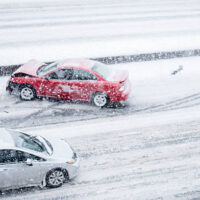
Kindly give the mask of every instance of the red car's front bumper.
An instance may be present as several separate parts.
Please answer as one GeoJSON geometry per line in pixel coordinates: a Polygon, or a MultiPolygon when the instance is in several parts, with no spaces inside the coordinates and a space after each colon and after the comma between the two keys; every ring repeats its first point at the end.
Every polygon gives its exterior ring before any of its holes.
{"type": "Polygon", "coordinates": [[[119,92],[114,95],[111,95],[110,98],[110,102],[115,102],[126,101],[129,96],[131,89],[131,85],[129,81],[125,84],[125,89],[123,91],[119,92]]]}
{"type": "Polygon", "coordinates": [[[20,85],[11,81],[8,81],[6,88],[6,91],[9,92],[10,95],[13,91],[18,91],[19,86],[20,85]]]}

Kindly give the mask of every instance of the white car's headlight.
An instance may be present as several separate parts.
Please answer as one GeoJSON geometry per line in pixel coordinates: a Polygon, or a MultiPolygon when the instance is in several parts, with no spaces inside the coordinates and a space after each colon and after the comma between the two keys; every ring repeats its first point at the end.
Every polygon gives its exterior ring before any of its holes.
{"type": "Polygon", "coordinates": [[[76,162],[77,158],[77,154],[74,152],[73,151],[73,155],[71,160],[66,162],[69,164],[74,164],[76,162]]]}
{"type": "Polygon", "coordinates": [[[121,86],[119,90],[120,92],[125,90],[125,86],[121,86]]]}
{"type": "Polygon", "coordinates": [[[67,164],[74,164],[76,162],[74,161],[67,161],[67,164]]]}

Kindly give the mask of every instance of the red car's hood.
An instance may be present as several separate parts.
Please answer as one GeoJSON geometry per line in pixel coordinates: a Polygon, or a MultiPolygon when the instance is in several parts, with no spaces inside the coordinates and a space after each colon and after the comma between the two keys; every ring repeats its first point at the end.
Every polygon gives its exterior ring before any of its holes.
{"type": "Polygon", "coordinates": [[[29,61],[23,65],[18,68],[14,73],[14,74],[19,73],[23,73],[34,76],[37,76],[37,72],[38,68],[44,64],[44,63],[41,62],[36,60],[31,60],[29,61]]]}
{"type": "Polygon", "coordinates": [[[123,82],[128,79],[128,71],[122,70],[118,70],[114,71],[114,72],[111,79],[114,81],[116,81],[123,82]]]}

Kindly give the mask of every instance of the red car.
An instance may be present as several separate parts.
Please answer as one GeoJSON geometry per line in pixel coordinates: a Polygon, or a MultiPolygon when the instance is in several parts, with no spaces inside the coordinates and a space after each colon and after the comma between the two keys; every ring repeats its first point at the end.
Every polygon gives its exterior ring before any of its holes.
{"type": "Polygon", "coordinates": [[[11,92],[16,93],[17,92],[22,100],[32,100],[38,97],[49,97],[61,99],[65,99],[85,101],[89,101],[93,102],[96,106],[101,107],[105,106],[111,102],[116,102],[125,101],[128,97],[130,89],[130,84],[128,78],[128,73],[124,71],[111,70],[108,66],[98,62],[90,60],[72,59],[67,59],[65,60],[59,61],[49,64],[47,64],[33,60],[30,61],[19,68],[12,74],[7,86],[7,90],[11,92]]]}

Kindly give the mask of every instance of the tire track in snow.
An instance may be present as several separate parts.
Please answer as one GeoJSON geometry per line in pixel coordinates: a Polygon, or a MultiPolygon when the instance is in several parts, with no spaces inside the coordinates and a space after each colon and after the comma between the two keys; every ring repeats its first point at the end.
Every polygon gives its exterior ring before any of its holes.
{"type": "Polygon", "coordinates": [[[166,103],[163,107],[154,109],[155,112],[159,111],[172,110],[182,108],[192,107],[200,104],[200,93],[198,93],[196,94],[182,98],[183,99],[179,99],[171,102],[166,103]]]}
{"type": "Polygon", "coordinates": [[[9,125],[9,127],[18,127],[22,124],[26,123],[27,120],[30,120],[34,122],[33,118],[35,118],[40,114],[56,106],[57,104],[58,106],[58,102],[51,104],[50,105],[45,107],[41,109],[38,109],[37,111],[27,115],[23,116],[21,117],[23,118],[17,118],[11,119],[7,120],[9,119],[1,120],[0,122],[1,122],[0,126],[5,127],[7,125],[9,125]]]}
{"type": "MultiPolygon", "coordinates": [[[[154,112],[165,111],[173,109],[173,110],[181,108],[192,107],[200,104],[200,93],[196,93],[192,95],[191,95],[181,98],[161,104],[151,106],[138,109],[136,109],[133,107],[130,108],[130,110],[128,110],[128,113],[132,113],[149,112],[154,112]]],[[[127,113],[127,109],[125,112],[127,113]]]]}
{"type": "MultiPolygon", "coordinates": [[[[5,126],[9,125],[11,127],[25,127],[45,125],[51,124],[55,124],[66,123],[76,121],[80,121],[112,117],[123,115],[133,115],[137,114],[146,113],[160,112],[172,110],[181,109],[197,106],[200,104],[200,93],[196,93],[191,95],[161,104],[140,108],[139,109],[133,105],[129,105],[123,108],[109,108],[99,109],[89,104],[80,104],[76,105],[76,103],[69,103],[61,101],[61,102],[52,103],[49,105],[37,110],[36,112],[32,112],[31,114],[23,116],[17,119],[10,119],[1,120],[1,124],[5,126]]],[[[23,108],[23,101],[18,105],[23,108]]],[[[9,112],[9,107],[7,107],[5,111],[9,112]]],[[[30,109],[32,108],[27,108],[30,109]]]]}

